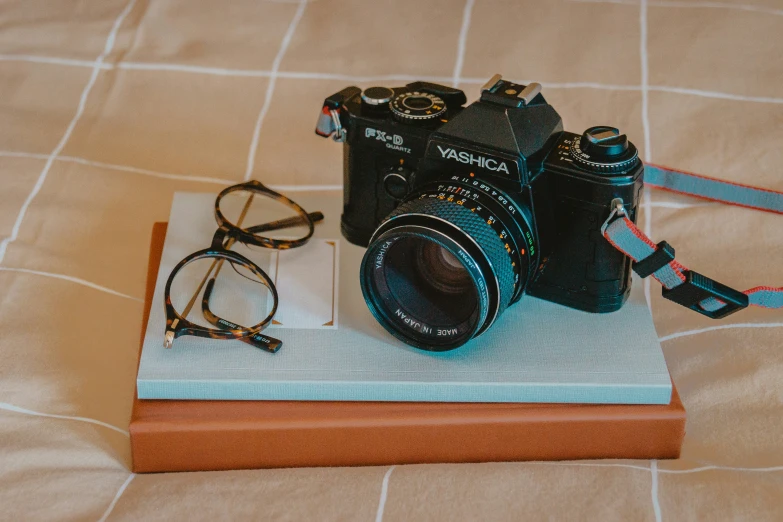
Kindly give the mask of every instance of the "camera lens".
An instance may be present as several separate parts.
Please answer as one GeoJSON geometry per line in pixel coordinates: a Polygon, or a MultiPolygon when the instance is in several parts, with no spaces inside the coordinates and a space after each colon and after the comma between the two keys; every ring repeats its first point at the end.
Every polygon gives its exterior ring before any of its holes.
{"type": "Polygon", "coordinates": [[[525,219],[514,220],[502,212],[500,206],[493,204],[491,194],[473,199],[449,197],[443,189],[455,188],[441,185],[419,193],[402,203],[377,229],[364,256],[361,269],[361,285],[365,300],[376,319],[393,335],[410,345],[431,351],[442,351],[456,348],[486,330],[521,291],[532,268],[529,248],[520,249],[516,246],[526,235],[533,237],[525,219]]]}

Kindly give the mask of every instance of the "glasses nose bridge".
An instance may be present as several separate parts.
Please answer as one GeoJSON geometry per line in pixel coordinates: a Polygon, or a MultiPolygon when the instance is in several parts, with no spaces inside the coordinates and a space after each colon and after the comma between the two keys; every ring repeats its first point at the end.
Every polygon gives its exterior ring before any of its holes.
{"type": "Polygon", "coordinates": [[[213,236],[211,244],[211,249],[224,249],[226,240],[231,237],[230,230],[226,227],[221,227],[216,230],[213,236]]]}

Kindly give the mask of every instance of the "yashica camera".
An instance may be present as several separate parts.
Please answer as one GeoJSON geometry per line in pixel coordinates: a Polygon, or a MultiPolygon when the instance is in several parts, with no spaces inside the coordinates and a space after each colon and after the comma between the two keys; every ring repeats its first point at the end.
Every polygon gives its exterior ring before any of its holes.
{"type": "Polygon", "coordinates": [[[630,294],[631,262],[601,235],[601,226],[614,206],[621,205],[634,222],[643,184],[643,168],[635,146],[613,126],[594,126],[579,134],[564,131],[561,117],[545,99],[538,84],[520,85],[495,76],[483,87],[479,100],[467,106],[463,91],[426,82],[416,82],[400,88],[347,88],[326,99],[315,132],[344,143],[344,210],[340,224],[347,241],[367,247],[361,266],[361,288],[371,312],[392,335],[415,347],[437,351],[454,349],[487,330],[508,306],[518,301],[524,293],[580,310],[599,313],[618,311],[630,294]]]}

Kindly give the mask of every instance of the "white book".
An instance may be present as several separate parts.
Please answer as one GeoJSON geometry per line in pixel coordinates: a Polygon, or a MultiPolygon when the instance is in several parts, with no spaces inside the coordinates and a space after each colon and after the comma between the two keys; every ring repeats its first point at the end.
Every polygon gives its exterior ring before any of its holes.
{"type": "MultiPolygon", "coordinates": [[[[376,322],[364,302],[359,285],[359,266],[364,250],[343,240],[339,231],[342,191],[292,192],[288,195],[309,211],[321,210],[326,217],[307,246],[282,252],[236,245],[233,249],[247,256],[276,279],[280,300],[276,323],[264,332],[283,341],[282,349],[273,355],[236,340],[216,340],[185,336],[178,338],[170,350],[163,347],[165,325],[164,284],[175,265],[187,255],[208,246],[217,227],[214,215],[215,194],[177,193],[174,198],[137,379],[139,399],[248,400],[301,400],[575,403],[669,404],[672,391],[671,381],[639,278],[634,280],[630,298],[621,310],[610,314],[590,314],[528,296],[508,308],[489,330],[458,349],[440,353],[423,351],[406,345],[392,337],[376,322]]],[[[241,290],[241,286],[215,297],[215,308],[241,290]]],[[[265,298],[246,306],[261,314],[270,304],[265,298]]],[[[195,306],[190,315],[201,314],[200,306],[195,306]]]]}

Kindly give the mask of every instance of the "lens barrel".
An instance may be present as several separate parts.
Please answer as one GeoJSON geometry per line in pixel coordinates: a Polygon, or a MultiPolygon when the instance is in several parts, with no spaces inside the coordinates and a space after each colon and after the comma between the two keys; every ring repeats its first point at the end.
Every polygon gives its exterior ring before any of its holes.
{"type": "Polygon", "coordinates": [[[489,328],[521,291],[530,273],[534,244],[527,213],[514,206],[507,197],[493,189],[488,191],[468,179],[459,181],[455,178],[449,183],[433,184],[404,201],[376,230],[363,259],[361,269],[361,286],[365,300],[376,319],[393,335],[407,344],[430,351],[446,351],[460,346],[489,328]]]}

